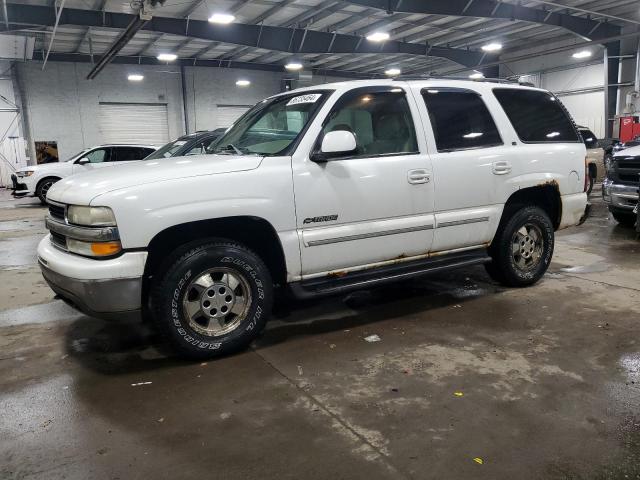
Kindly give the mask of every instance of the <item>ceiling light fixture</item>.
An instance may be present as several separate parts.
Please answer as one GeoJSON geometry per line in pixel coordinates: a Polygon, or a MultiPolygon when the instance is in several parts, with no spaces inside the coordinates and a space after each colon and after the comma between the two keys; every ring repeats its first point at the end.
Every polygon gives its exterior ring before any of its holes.
{"type": "Polygon", "coordinates": [[[384,73],[389,76],[396,76],[401,74],[401,70],[398,68],[390,68],[386,70],[385,71],[384,73]]]}
{"type": "Polygon", "coordinates": [[[296,62],[290,62],[285,65],[285,69],[294,71],[297,70],[301,70],[303,67],[302,63],[296,62]]]}
{"type": "Polygon", "coordinates": [[[390,34],[386,32],[382,32],[378,31],[370,34],[366,36],[367,41],[378,42],[382,42],[387,40],[390,38],[390,34]]]}
{"type": "Polygon", "coordinates": [[[208,21],[211,23],[222,24],[226,25],[231,23],[235,21],[235,16],[231,14],[221,13],[214,13],[209,17],[208,21]]]}
{"type": "Polygon", "coordinates": [[[163,61],[169,62],[174,61],[178,58],[176,54],[168,53],[160,53],[157,57],[158,60],[163,61]]]}
{"type": "Polygon", "coordinates": [[[136,82],[141,81],[145,78],[144,77],[142,74],[129,74],[128,76],[128,80],[136,82]]]}
{"type": "Polygon", "coordinates": [[[583,50],[573,54],[572,57],[578,59],[587,58],[592,56],[592,52],[588,50],[583,50]]]}
{"type": "Polygon", "coordinates": [[[240,79],[236,81],[236,86],[243,87],[249,86],[252,83],[248,80],[244,79],[240,79]]]}
{"type": "Polygon", "coordinates": [[[481,49],[486,52],[491,52],[498,51],[502,49],[502,44],[495,42],[484,45],[484,46],[481,47],[481,49]]]}

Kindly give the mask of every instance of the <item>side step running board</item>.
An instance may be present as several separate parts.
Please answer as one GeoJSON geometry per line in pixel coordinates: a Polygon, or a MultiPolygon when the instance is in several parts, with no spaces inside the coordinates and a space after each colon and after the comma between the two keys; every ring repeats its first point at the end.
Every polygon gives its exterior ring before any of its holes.
{"type": "Polygon", "coordinates": [[[487,263],[491,261],[485,249],[480,249],[449,254],[423,259],[352,272],[339,277],[331,276],[291,283],[290,288],[295,297],[304,299],[327,295],[340,294],[355,290],[370,288],[383,284],[412,278],[441,271],[487,263]]]}

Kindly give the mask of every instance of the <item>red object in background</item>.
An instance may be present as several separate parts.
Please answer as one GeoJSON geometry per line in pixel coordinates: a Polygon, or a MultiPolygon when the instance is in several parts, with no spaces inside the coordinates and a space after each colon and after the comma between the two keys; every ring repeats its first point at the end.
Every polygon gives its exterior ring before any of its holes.
{"type": "Polygon", "coordinates": [[[621,142],[625,142],[633,140],[636,136],[640,134],[640,124],[639,117],[635,116],[622,116],[617,119],[619,123],[619,139],[621,142]]]}

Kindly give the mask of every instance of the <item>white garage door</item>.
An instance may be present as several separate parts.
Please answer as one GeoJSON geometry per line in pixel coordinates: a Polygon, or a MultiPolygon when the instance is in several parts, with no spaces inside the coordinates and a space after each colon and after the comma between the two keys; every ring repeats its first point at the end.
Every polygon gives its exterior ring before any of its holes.
{"type": "Polygon", "coordinates": [[[226,128],[230,126],[243,114],[252,106],[244,105],[217,105],[216,114],[216,128],[226,128]]]}
{"type": "Polygon", "coordinates": [[[137,104],[115,103],[99,103],[99,123],[103,143],[126,143],[160,145],[167,143],[169,140],[168,113],[166,104],[137,104]]]}

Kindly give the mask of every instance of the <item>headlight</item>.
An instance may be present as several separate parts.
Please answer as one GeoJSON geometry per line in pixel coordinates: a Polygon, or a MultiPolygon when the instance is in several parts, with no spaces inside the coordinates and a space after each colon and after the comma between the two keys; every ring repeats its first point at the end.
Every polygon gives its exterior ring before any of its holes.
{"type": "Polygon", "coordinates": [[[66,243],[68,251],[81,255],[91,257],[100,257],[111,256],[119,253],[122,249],[121,243],[118,241],[102,242],[87,242],[69,238],[68,237],[66,243]]]}
{"type": "Polygon", "coordinates": [[[68,206],[67,217],[69,223],[84,226],[116,226],[115,216],[109,207],[99,207],[77,206],[68,206]]]}
{"type": "Polygon", "coordinates": [[[33,170],[28,170],[24,171],[18,171],[16,172],[16,176],[20,178],[31,176],[34,172],[33,170]]]}

